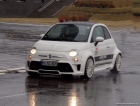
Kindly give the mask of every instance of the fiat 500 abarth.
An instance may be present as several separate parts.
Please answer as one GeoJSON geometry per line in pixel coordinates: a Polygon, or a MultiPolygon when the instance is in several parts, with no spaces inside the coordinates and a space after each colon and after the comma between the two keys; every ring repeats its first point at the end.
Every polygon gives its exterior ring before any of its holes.
{"type": "Polygon", "coordinates": [[[115,42],[111,35],[111,34],[108,28],[103,24],[96,23],[80,22],[62,22],[64,23],[59,23],[52,26],[46,34],[42,35],[42,37],[39,41],[35,43],[33,47],[29,53],[27,57],[26,69],[28,74],[31,76],[42,74],[64,75],[82,76],[88,79],[92,77],[95,71],[103,70],[108,69],[113,73],[118,73],[120,70],[122,56],[121,52],[117,47],[115,42]]]}

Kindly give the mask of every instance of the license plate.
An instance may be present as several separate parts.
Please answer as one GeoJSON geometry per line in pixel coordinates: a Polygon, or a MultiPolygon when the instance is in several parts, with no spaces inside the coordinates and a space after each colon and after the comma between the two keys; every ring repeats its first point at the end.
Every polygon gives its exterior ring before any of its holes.
{"type": "Polygon", "coordinates": [[[44,66],[58,66],[58,62],[56,61],[41,61],[41,64],[44,66]]]}

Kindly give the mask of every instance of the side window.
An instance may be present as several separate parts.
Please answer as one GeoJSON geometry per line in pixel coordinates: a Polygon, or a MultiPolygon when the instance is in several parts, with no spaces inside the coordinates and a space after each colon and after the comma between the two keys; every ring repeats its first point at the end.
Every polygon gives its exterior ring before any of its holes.
{"type": "Polygon", "coordinates": [[[110,39],[111,37],[109,32],[106,27],[102,26],[103,31],[105,36],[105,39],[110,39]]]}
{"type": "Polygon", "coordinates": [[[96,26],[98,27],[95,27],[93,31],[92,36],[91,42],[95,42],[96,38],[97,37],[101,37],[105,38],[103,31],[101,26],[96,26]]]}

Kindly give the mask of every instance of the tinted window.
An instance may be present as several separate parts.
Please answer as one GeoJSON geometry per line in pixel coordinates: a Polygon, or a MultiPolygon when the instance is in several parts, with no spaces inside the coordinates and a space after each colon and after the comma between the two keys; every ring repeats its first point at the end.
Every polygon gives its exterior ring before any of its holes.
{"type": "Polygon", "coordinates": [[[101,37],[105,38],[104,35],[102,28],[103,27],[97,26],[99,27],[95,27],[93,31],[92,36],[91,42],[95,42],[96,38],[97,37],[101,37]]]}
{"type": "Polygon", "coordinates": [[[108,28],[102,27],[103,29],[103,31],[105,35],[105,39],[110,39],[111,37],[109,31],[106,29],[108,28]]]}
{"type": "Polygon", "coordinates": [[[41,39],[44,40],[59,41],[64,41],[79,42],[87,42],[89,34],[91,27],[92,26],[84,25],[66,24],[58,24],[54,26],[45,34],[45,36],[41,39]]]}

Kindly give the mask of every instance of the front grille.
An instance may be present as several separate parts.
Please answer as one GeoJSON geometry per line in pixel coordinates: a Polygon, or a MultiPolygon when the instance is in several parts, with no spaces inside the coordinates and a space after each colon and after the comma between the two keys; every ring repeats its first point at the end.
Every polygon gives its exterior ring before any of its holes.
{"type": "Polygon", "coordinates": [[[58,66],[54,67],[56,66],[43,66],[42,67],[41,62],[36,61],[32,61],[30,64],[30,65],[29,69],[34,70],[44,69],[45,70],[59,70],[61,72],[73,72],[73,71],[69,63],[58,63],[58,66]]]}

